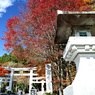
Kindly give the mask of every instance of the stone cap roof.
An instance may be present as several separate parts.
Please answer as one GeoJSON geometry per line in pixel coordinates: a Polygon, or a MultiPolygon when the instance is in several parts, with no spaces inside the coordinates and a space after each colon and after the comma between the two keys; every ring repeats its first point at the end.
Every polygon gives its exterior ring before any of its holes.
{"type": "Polygon", "coordinates": [[[58,14],[57,17],[57,26],[55,36],[55,42],[54,40],[55,44],[62,44],[66,43],[70,35],[71,36],[73,33],[73,27],[78,26],[84,26],[82,27],[86,26],[90,26],[92,36],[95,36],[95,30],[94,32],[95,28],[95,11],[85,11],[79,12],[75,11],[77,12],[65,11],[58,10],[57,13],[58,14]]]}
{"type": "Polygon", "coordinates": [[[59,15],[60,14],[95,14],[95,11],[67,11],[57,10],[57,14],[59,15]]]}

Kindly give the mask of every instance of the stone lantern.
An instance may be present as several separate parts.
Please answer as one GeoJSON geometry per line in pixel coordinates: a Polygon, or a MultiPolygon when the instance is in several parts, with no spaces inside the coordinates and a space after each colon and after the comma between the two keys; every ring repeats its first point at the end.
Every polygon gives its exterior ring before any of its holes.
{"type": "Polygon", "coordinates": [[[58,11],[57,24],[57,29],[55,39],[55,43],[60,44],[66,44],[66,46],[63,53],[63,57],[65,60],[70,62],[73,61],[75,62],[77,71],[75,78],[71,85],[67,86],[64,90],[63,89],[64,95],[95,95],[95,36],[95,12],[92,11],[88,12],[70,12],[58,11]]]}

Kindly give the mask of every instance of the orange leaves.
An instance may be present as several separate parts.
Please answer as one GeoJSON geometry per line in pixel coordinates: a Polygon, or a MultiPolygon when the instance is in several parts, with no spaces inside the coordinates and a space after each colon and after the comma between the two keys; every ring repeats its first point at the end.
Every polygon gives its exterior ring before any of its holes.
{"type": "Polygon", "coordinates": [[[39,76],[45,76],[45,64],[50,63],[50,60],[45,60],[47,61],[40,62],[38,65],[36,73],[38,73],[39,76]]]}
{"type": "Polygon", "coordinates": [[[84,0],[83,1],[86,5],[86,3],[89,4],[90,4],[94,1],[92,0],[84,0]]]}
{"type": "Polygon", "coordinates": [[[0,67],[0,76],[5,76],[6,74],[10,74],[12,72],[8,70],[7,70],[4,68],[0,67]]]}

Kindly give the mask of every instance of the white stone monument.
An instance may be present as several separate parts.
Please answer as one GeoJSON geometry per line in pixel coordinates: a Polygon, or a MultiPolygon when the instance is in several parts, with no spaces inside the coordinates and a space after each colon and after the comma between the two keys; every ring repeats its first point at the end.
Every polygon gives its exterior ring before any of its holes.
{"type": "Polygon", "coordinates": [[[52,93],[52,73],[51,68],[51,64],[46,64],[46,92],[51,93],[52,93]]]}
{"type": "Polygon", "coordinates": [[[64,95],[95,95],[95,37],[70,37],[63,55],[66,61],[74,61],[76,65],[77,71],[76,77],[75,78],[72,84],[64,89],[63,92],[64,90],[64,95]]]}
{"type": "Polygon", "coordinates": [[[61,44],[65,45],[66,43],[65,51],[64,49],[63,57],[65,60],[70,62],[73,61],[75,62],[77,71],[75,78],[71,85],[67,86],[64,90],[63,89],[64,95],[95,95],[95,11],[84,11],[80,12],[76,11],[74,12],[68,11],[64,11],[58,10],[57,13],[58,13],[57,20],[57,27],[55,39],[55,43],[57,44],[61,44]]]}

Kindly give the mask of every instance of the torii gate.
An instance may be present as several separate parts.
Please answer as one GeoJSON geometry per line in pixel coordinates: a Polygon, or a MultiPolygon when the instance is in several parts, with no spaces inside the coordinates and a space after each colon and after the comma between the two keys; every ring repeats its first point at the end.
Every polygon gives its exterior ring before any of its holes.
{"type": "Polygon", "coordinates": [[[45,77],[38,77],[38,74],[35,74],[34,71],[37,70],[37,67],[34,67],[30,69],[31,68],[12,68],[14,71],[14,76],[29,76],[30,77],[29,84],[29,95],[31,95],[31,90],[33,86],[33,83],[41,83],[41,95],[45,92],[44,87],[45,82],[46,84],[46,92],[51,93],[52,93],[52,78],[51,65],[50,64],[46,64],[45,68],[46,66],[46,70],[45,77]],[[22,74],[15,73],[15,71],[22,71],[22,74]],[[29,71],[29,73],[25,74],[27,73],[23,73],[23,71],[29,71]]]}

